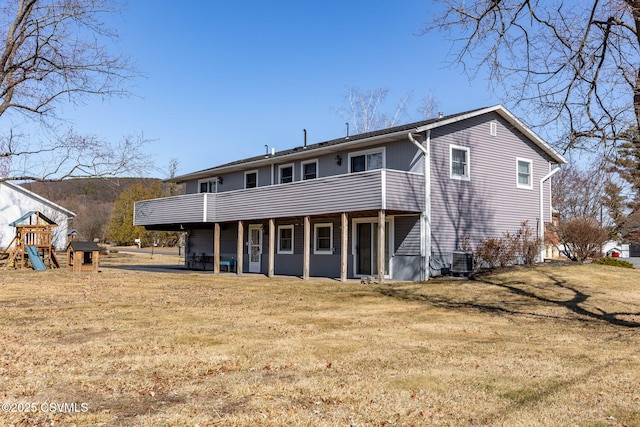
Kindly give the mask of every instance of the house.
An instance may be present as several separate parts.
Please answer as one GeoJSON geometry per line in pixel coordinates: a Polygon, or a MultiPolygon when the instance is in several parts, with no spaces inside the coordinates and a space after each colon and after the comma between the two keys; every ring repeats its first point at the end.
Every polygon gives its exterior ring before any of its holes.
{"type": "Polygon", "coordinates": [[[5,250],[15,236],[15,228],[10,225],[11,222],[31,211],[40,212],[57,224],[53,235],[53,239],[52,243],[54,248],[61,250],[65,249],[67,242],[68,221],[77,215],[73,212],[12,182],[5,181],[0,183],[0,251],[5,250]]]}
{"type": "Polygon", "coordinates": [[[155,230],[182,230],[187,232],[185,266],[220,270],[220,263],[234,261],[238,274],[253,272],[271,275],[319,276],[341,278],[375,277],[402,280],[420,280],[449,271],[457,251],[466,238],[473,244],[484,238],[498,236],[507,231],[515,232],[525,219],[542,237],[545,222],[551,219],[550,179],[554,165],[567,163],[563,157],[501,105],[308,145],[249,158],[176,177],[169,181],[186,184],[186,195],[135,202],[134,224],[155,230]]]}

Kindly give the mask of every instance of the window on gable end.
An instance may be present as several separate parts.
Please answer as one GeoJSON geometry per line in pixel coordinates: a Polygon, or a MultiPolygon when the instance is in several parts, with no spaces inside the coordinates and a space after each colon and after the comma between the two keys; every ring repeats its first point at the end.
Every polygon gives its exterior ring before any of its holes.
{"type": "Polygon", "coordinates": [[[533,188],[532,161],[528,159],[516,158],[517,170],[517,188],[531,189],[533,188]]]}
{"type": "Polygon", "coordinates": [[[454,146],[450,145],[450,175],[451,179],[470,180],[470,149],[467,147],[454,146]]]}

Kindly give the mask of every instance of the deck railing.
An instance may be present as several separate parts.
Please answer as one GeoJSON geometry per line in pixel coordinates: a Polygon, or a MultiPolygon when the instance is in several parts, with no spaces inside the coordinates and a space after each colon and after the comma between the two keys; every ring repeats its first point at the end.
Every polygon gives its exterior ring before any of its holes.
{"type": "Polygon", "coordinates": [[[156,226],[166,224],[210,223],[242,220],[321,215],[344,212],[367,211],[380,209],[411,212],[421,212],[424,208],[424,178],[422,174],[385,169],[325,177],[317,179],[218,193],[199,193],[135,202],[134,225],[156,226]]]}

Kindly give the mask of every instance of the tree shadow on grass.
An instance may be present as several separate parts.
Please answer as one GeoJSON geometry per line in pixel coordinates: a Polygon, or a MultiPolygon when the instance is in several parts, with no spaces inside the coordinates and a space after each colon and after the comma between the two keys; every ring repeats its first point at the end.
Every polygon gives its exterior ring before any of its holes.
{"type": "Polygon", "coordinates": [[[489,279],[479,279],[481,283],[504,289],[520,297],[520,301],[501,301],[497,299],[491,302],[487,302],[485,297],[481,303],[472,297],[467,298],[456,296],[455,298],[439,295],[422,294],[418,289],[395,289],[391,287],[380,287],[378,292],[389,297],[411,301],[421,301],[436,307],[441,307],[454,309],[467,308],[485,312],[514,315],[526,315],[538,317],[559,318],[559,316],[547,315],[534,312],[531,306],[533,302],[542,303],[549,306],[562,307],[579,316],[578,320],[587,321],[594,320],[627,328],[640,328],[640,321],[626,319],[630,317],[640,318],[640,309],[634,312],[618,311],[608,311],[593,304],[587,304],[592,296],[577,288],[569,285],[566,281],[558,278],[551,274],[540,272],[549,279],[548,286],[540,289],[540,294],[532,287],[521,281],[502,282],[489,279]],[[571,294],[565,298],[554,298],[542,295],[542,291],[553,291],[571,294]]]}
{"type": "Polygon", "coordinates": [[[483,282],[506,289],[513,293],[526,298],[557,306],[563,307],[578,315],[615,325],[631,328],[640,327],[640,322],[624,319],[624,317],[640,317],[640,310],[636,312],[609,312],[594,305],[586,305],[591,296],[576,288],[568,285],[566,281],[558,278],[549,273],[542,273],[549,279],[551,284],[559,290],[568,291],[574,295],[569,299],[558,299],[546,297],[539,295],[532,291],[526,290],[517,286],[526,284],[522,282],[508,282],[504,283],[494,282],[489,280],[483,282]]]}

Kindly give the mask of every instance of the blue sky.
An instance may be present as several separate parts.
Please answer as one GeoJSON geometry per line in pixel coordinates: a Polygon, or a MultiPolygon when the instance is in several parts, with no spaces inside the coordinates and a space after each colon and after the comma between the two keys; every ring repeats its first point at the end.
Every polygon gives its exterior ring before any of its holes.
{"type": "Polygon", "coordinates": [[[344,135],[346,120],[335,111],[346,106],[344,96],[351,86],[365,90],[388,87],[387,107],[391,110],[404,93],[413,92],[406,121],[421,119],[417,111],[420,101],[431,92],[439,101],[439,110],[448,114],[500,103],[500,99],[491,95],[482,76],[470,81],[461,68],[447,67],[451,45],[441,34],[419,35],[426,21],[436,12],[431,0],[385,0],[311,1],[275,0],[268,2],[243,0],[225,1],[197,1],[131,0],[111,22],[120,35],[118,50],[130,57],[145,76],[133,82],[133,97],[94,102],[74,109],[67,106],[63,114],[79,131],[110,139],[141,133],[152,142],[147,148],[158,169],[150,175],[166,178],[170,158],[178,159],[180,175],[242,158],[262,154],[265,144],[280,150],[302,145],[304,127],[310,144],[344,135]]]}

